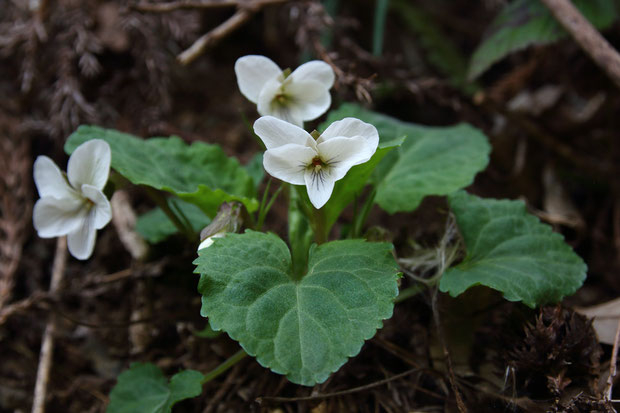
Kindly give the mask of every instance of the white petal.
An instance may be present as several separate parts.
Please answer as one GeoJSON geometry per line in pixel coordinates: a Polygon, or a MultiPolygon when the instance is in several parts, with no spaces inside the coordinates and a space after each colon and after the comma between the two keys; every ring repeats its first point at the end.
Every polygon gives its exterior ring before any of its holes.
{"type": "Polygon", "coordinates": [[[258,103],[258,98],[261,91],[268,81],[278,77],[282,72],[280,68],[271,60],[265,56],[253,55],[249,55],[240,58],[236,61],[234,69],[236,74],[239,88],[242,94],[249,100],[254,103],[258,103]]]}
{"type": "Polygon", "coordinates": [[[201,242],[198,247],[198,252],[202,249],[210,247],[214,242],[215,238],[221,238],[225,237],[227,233],[225,232],[219,232],[215,234],[209,237],[208,237],[201,242]]]}
{"type": "MultiPolygon", "coordinates": [[[[261,92],[258,99],[257,110],[261,116],[265,116],[269,115],[301,127],[303,126],[303,120],[294,101],[292,96],[285,90],[283,84],[277,79],[273,79],[267,83],[261,92]],[[278,102],[278,95],[284,95],[285,102],[278,102]]],[[[290,84],[290,81],[286,81],[285,84],[290,84]]]]}
{"type": "Polygon", "coordinates": [[[110,203],[103,192],[93,186],[84,184],[81,189],[84,195],[95,204],[92,207],[94,211],[94,219],[93,223],[95,229],[100,229],[109,223],[112,217],[112,212],[110,203]]]}
{"type": "Polygon", "coordinates": [[[310,80],[320,82],[324,88],[329,89],[332,87],[335,79],[334,71],[330,65],[322,61],[310,61],[298,67],[290,76],[293,80],[295,82],[310,80]]]}
{"type": "Polygon", "coordinates": [[[311,202],[315,208],[319,209],[327,203],[333,191],[335,182],[331,175],[329,170],[324,170],[323,173],[316,173],[311,170],[306,170],[304,177],[308,195],[311,202]]]}
{"type": "Polygon", "coordinates": [[[33,175],[36,186],[40,196],[43,197],[66,198],[80,198],[77,193],[69,184],[59,168],[48,156],[40,156],[35,160],[33,175]]]}
{"type": "Polygon", "coordinates": [[[86,215],[87,211],[83,201],[75,198],[60,198],[46,197],[38,200],[35,205],[33,211],[33,224],[40,237],[45,238],[55,237],[68,234],[80,226],[86,215]]]}
{"type": "Polygon", "coordinates": [[[299,127],[287,122],[276,118],[272,116],[265,116],[258,119],[254,124],[254,131],[261,139],[268,150],[289,144],[293,144],[316,148],[316,142],[309,133],[299,127]]]}
{"type": "Polygon", "coordinates": [[[376,147],[371,147],[363,137],[359,137],[349,138],[339,137],[328,140],[318,144],[318,149],[321,157],[329,166],[332,179],[336,181],[344,177],[352,166],[366,162],[370,159],[375,152],[376,147]]]}
{"type": "Polygon", "coordinates": [[[307,121],[316,119],[327,111],[331,104],[331,96],[328,89],[318,82],[313,80],[301,82],[293,82],[289,85],[287,85],[285,91],[291,95],[292,104],[296,109],[303,121],[307,121]]]}
{"type": "Polygon", "coordinates": [[[111,150],[108,143],[99,139],[93,139],[82,144],[75,149],[68,162],[67,173],[69,181],[74,188],[78,190],[85,184],[91,185],[99,189],[103,189],[108,179],[111,159],[111,150]]]}
{"type": "Polygon", "coordinates": [[[267,150],[264,154],[263,162],[265,170],[271,175],[286,182],[297,185],[305,185],[304,175],[306,168],[311,163],[313,158],[319,154],[313,149],[305,146],[294,144],[289,144],[267,150]]]}
{"type": "Polygon", "coordinates": [[[377,129],[372,125],[364,122],[358,119],[349,117],[332,123],[321,135],[317,141],[319,143],[337,137],[345,137],[352,138],[350,137],[360,136],[367,140],[370,145],[375,148],[374,151],[378,145],[379,141],[379,137],[377,129]]]}
{"type": "Polygon", "coordinates": [[[76,258],[82,260],[88,259],[92,254],[94,248],[96,237],[96,230],[94,226],[95,215],[95,211],[92,209],[82,221],[80,226],[74,231],[68,234],[67,239],[69,252],[76,258]]]}

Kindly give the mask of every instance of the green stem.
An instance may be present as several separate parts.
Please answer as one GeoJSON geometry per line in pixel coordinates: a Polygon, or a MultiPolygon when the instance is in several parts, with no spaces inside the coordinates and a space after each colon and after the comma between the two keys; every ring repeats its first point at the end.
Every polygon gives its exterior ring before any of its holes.
{"type": "Polygon", "coordinates": [[[326,217],[323,209],[312,208],[313,212],[312,222],[315,235],[315,242],[319,245],[327,242],[328,235],[327,232],[327,228],[326,217]]]}
{"type": "Polygon", "coordinates": [[[352,238],[359,238],[361,234],[363,228],[374,203],[375,198],[376,194],[376,188],[373,188],[372,192],[368,196],[361,208],[356,214],[354,219],[352,232],[352,238]]]}
{"type": "Polygon", "coordinates": [[[395,298],[394,303],[399,303],[406,300],[407,299],[415,296],[422,292],[429,287],[423,284],[417,284],[400,291],[397,297],[395,298]]]}
{"type": "Polygon", "coordinates": [[[150,187],[146,186],[146,192],[157,205],[165,214],[171,221],[179,231],[187,237],[190,241],[195,241],[195,235],[193,229],[186,227],[173,211],[171,210],[165,197],[158,191],[150,187]]]}
{"type": "Polygon", "coordinates": [[[248,355],[243,349],[241,349],[214,369],[209,372],[205,374],[201,384],[205,385],[204,384],[214,379],[232,367],[248,355]]]}
{"type": "Polygon", "coordinates": [[[373,42],[372,51],[374,56],[379,57],[381,56],[382,52],[386,19],[389,1],[390,0],[376,0],[375,12],[374,17],[373,38],[373,42]]]}
{"type": "Polygon", "coordinates": [[[192,234],[195,233],[191,224],[191,223],[187,217],[177,203],[174,199],[170,201],[172,202],[167,203],[171,208],[175,214],[186,228],[190,230],[191,230],[192,234]]]}

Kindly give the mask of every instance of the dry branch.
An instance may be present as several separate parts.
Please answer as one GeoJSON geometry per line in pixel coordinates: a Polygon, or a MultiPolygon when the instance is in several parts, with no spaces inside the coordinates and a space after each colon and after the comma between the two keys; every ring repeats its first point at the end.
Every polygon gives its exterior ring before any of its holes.
{"type": "Polygon", "coordinates": [[[214,45],[247,22],[251,16],[266,6],[274,4],[285,3],[289,0],[255,0],[244,2],[236,2],[237,10],[233,16],[212,30],[202,36],[197,40],[187,49],[177,56],[177,60],[183,65],[188,65],[198,57],[210,46],[214,45]]]}
{"type": "Polygon", "coordinates": [[[553,15],[560,23],[571,35],[579,45],[592,59],[599,67],[601,67],[620,89],[620,55],[578,10],[569,0],[541,0],[550,10],[553,15]]]}
{"type": "MultiPolygon", "coordinates": [[[[56,317],[52,314],[49,319],[44,332],[41,348],[33,401],[32,413],[44,413],[45,409],[45,402],[52,359],[54,340],[54,335],[56,327],[56,317]]],[[[58,291],[63,279],[65,270],[67,255],[67,242],[66,237],[58,237],[57,246],[53,264],[52,275],[50,286],[50,294],[54,294],[58,291]]]]}

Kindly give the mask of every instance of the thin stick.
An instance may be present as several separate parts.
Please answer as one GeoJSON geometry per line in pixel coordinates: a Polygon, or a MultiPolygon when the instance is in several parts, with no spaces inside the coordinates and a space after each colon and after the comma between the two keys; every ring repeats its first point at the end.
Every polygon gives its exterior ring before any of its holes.
{"type": "Polygon", "coordinates": [[[289,402],[308,401],[317,400],[334,397],[355,393],[363,391],[386,384],[390,382],[407,376],[419,370],[418,368],[413,368],[404,372],[376,382],[342,391],[322,394],[304,397],[294,397],[290,398],[284,397],[272,397],[266,396],[257,398],[256,401],[260,404],[263,402],[289,402]]]}
{"type": "Polygon", "coordinates": [[[243,8],[236,11],[236,13],[223,23],[202,36],[197,40],[187,49],[177,56],[177,60],[183,65],[188,65],[201,55],[207,47],[213,45],[245,23],[252,16],[253,12],[246,8],[243,8]]]}
{"type": "MultiPolygon", "coordinates": [[[[56,318],[53,313],[49,318],[44,333],[41,348],[33,402],[32,413],[44,413],[47,386],[49,379],[49,374],[51,366],[54,342],[54,336],[56,325],[56,318]]],[[[67,255],[67,242],[66,237],[58,237],[52,272],[52,276],[49,291],[52,295],[56,294],[63,280],[66,265],[67,255]]]]}
{"type": "Polygon", "coordinates": [[[600,68],[604,70],[610,79],[620,88],[620,55],[592,25],[569,0],[541,0],[549,9],[554,16],[559,22],[571,35],[579,45],[591,58],[600,68]]]}
{"type": "Polygon", "coordinates": [[[618,348],[620,339],[620,321],[619,319],[616,331],[610,364],[610,371],[606,387],[606,392],[605,392],[607,400],[611,400],[612,396],[612,391],[614,379],[617,373],[616,365],[617,363],[618,348]]]}
{"type": "Polygon", "coordinates": [[[237,10],[234,15],[224,22],[198,39],[187,49],[177,56],[179,63],[183,65],[188,65],[198,57],[209,47],[215,44],[237,29],[249,20],[251,16],[267,5],[284,3],[289,0],[255,0],[247,2],[237,2],[237,10]]]}

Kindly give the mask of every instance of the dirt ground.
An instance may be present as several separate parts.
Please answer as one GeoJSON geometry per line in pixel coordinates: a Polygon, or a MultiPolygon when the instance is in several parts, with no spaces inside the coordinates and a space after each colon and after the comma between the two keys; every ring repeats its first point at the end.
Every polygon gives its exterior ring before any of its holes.
{"type": "MultiPolygon", "coordinates": [[[[497,63],[478,80],[478,90],[471,94],[450,82],[433,64],[434,46],[398,12],[388,11],[382,56],[370,54],[375,1],[363,0],[274,2],[252,10],[235,29],[209,39],[208,47],[190,62],[180,63],[177,57],[200,37],[236,14],[234,7],[146,10],[130,0],[45,0],[33,1],[1,0],[0,21],[0,412],[25,412],[31,409],[42,336],[50,317],[56,318],[55,346],[46,399],[46,412],[103,412],[116,377],[134,361],[153,362],[170,375],[185,367],[207,372],[240,349],[226,334],[204,339],[194,334],[205,328],[193,265],[196,246],[177,236],[151,247],[147,260],[133,260],[112,224],[100,231],[94,256],[84,263],[69,257],[63,284],[57,293],[48,293],[56,240],[39,238],[32,226],[32,208],[38,196],[31,175],[35,157],[46,154],[65,167],[64,140],[79,124],[96,124],[144,137],[178,135],[187,141],[219,143],[227,153],[246,163],[259,148],[248,127],[257,117],[255,106],[239,93],[233,69],[235,59],[248,54],[262,54],[291,69],[307,58],[326,59],[337,71],[332,108],[349,101],[407,121],[431,126],[468,122],[485,131],[493,147],[490,165],[468,190],[484,197],[523,199],[532,213],[554,226],[589,266],[585,286],[558,306],[534,310],[509,302],[485,288],[475,288],[457,299],[428,292],[397,303],[393,316],[360,353],[324,383],[312,388],[295,385],[248,357],[205,386],[202,396],[177,404],[174,412],[463,412],[613,412],[603,393],[609,375],[612,345],[599,344],[590,323],[572,309],[599,304],[620,296],[620,94],[618,89],[571,39],[520,51],[497,63]],[[452,364],[445,363],[444,341],[452,364]]],[[[504,1],[419,1],[414,2],[466,58],[470,56],[504,1]]],[[[410,253],[409,240],[431,247],[437,243],[446,204],[443,198],[429,197],[415,213],[390,215],[374,210],[369,223],[385,228],[401,257],[410,253]]],[[[133,210],[139,214],[155,206],[140,187],[126,191],[133,210]]],[[[286,206],[282,199],[268,217],[266,227],[284,235],[286,206]]],[[[620,47],[620,24],[603,31],[612,44],[620,47]]],[[[611,398],[620,399],[617,385],[611,398]]],[[[412,283],[404,277],[403,288],[412,283]]]]}

